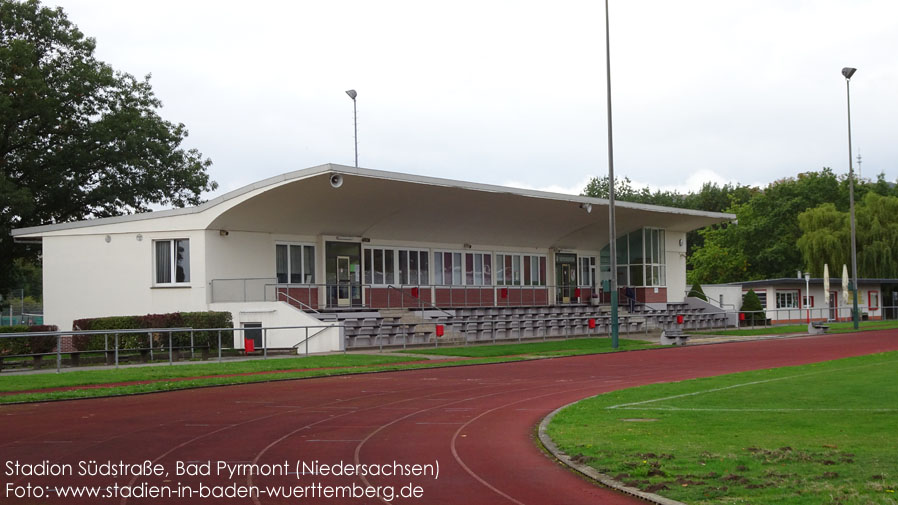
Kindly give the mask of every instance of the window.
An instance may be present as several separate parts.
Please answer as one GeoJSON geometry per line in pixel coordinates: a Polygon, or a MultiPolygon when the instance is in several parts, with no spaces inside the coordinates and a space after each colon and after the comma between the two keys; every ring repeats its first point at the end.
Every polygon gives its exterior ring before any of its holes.
{"type": "Polygon", "coordinates": [[[155,252],[155,284],[189,283],[190,279],[190,264],[189,239],[175,239],[173,240],[160,240],[154,242],[155,252]]]}
{"type": "Polygon", "coordinates": [[[879,295],[878,291],[868,291],[868,310],[878,310],[879,306],[879,295]]]}
{"type": "Polygon", "coordinates": [[[492,255],[488,253],[460,252],[446,252],[438,251],[434,253],[435,273],[435,285],[475,285],[479,286],[492,284],[492,255]]]}
{"type": "Polygon", "coordinates": [[[799,308],[799,294],[798,290],[776,290],[776,309],[787,308],[799,308]]]}
{"type": "Polygon", "coordinates": [[[364,278],[366,284],[381,285],[416,285],[428,283],[428,265],[427,252],[415,250],[386,248],[366,248],[363,252],[363,268],[365,273],[364,278]]]}
{"type": "Polygon", "coordinates": [[[581,286],[588,287],[596,287],[596,273],[595,269],[596,261],[596,257],[581,257],[578,259],[580,272],[579,277],[581,286]]]}
{"type": "MultiPolygon", "coordinates": [[[[622,286],[635,286],[662,287],[666,285],[665,230],[653,228],[644,228],[617,238],[615,242],[617,255],[617,283],[622,286]]],[[[603,280],[610,278],[610,258],[609,247],[605,246],[600,255],[601,261],[600,269],[603,280]]],[[[581,262],[581,280],[583,267],[581,262]]]]}
{"type": "Polygon", "coordinates": [[[310,284],[314,283],[315,273],[315,263],[314,246],[297,244],[276,244],[276,275],[278,283],[291,284],[310,284]]]}
{"type": "Polygon", "coordinates": [[[511,285],[544,286],[546,283],[546,257],[538,255],[528,255],[503,253],[496,255],[498,268],[496,274],[496,281],[497,285],[511,285]]]}

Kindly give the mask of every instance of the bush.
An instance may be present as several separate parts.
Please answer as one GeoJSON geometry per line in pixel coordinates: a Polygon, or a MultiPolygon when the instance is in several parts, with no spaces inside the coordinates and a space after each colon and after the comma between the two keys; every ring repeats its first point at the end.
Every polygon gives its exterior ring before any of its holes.
{"type": "MultiPolygon", "coordinates": [[[[31,337],[22,337],[0,338],[0,355],[37,354],[48,353],[56,349],[57,337],[53,336],[33,336],[31,337]]],[[[0,333],[52,332],[58,331],[58,327],[53,325],[37,325],[33,326],[21,325],[16,326],[0,327],[0,333]]]]}
{"type": "Polygon", "coordinates": [[[701,285],[697,282],[692,285],[689,292],[688,291],[687,297],[692,297],[700,299],[707,302],[708,298],[703,291],[701,285]]]}
{"type": "MultiPolygon", "coordinates": [[[[73,322],[73,328],[83,330],[159,329],[168,328],[232,328],[231,312],[209,312],[184,312],[161,314],[149,314],[141,316],[116,316],[97,318],[78,319],[73,322]]],[[[104,350],[106,345],[106,338],[110,339],[109,345],[112,349],[115,331],[103,334],[78,336],[73,339],[73,344],[77,350],[104,350]]],[[[146,349],[150,344],[146,333],[119,334],[119,346],[123,349],[146,349]]],[[[213,349],[218,346],[218,332],[194,332],[194,345],[198,347],[208,346],[213,349]]],[[[172,344],[177,347],[185,347],[190,345],[190,332],[179,332],[172,335],[172,344]]],[[[153,332],[153,346],[168,347],[168,337],[167,332],[153,332]]],[[[233,343],[232,331],[222,332],[222,346],[232,347],[233,343]]]]}
{"type": "Polygon", "coordinates": [[[764,323],[767,315],[762,312],[763,308],[757,295],[753,290],[749,290],[743,297],[743,301],[741,310],[745,313],[745,318],[746,324],[764,323]]]}

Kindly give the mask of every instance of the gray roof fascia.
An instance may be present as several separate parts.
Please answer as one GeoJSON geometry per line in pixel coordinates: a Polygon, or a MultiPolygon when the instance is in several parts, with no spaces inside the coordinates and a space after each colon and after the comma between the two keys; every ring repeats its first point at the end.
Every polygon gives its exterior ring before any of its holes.
{"type": "MultiPolygon", "coordinates": [[[[328,163],[275,176],[256,182],[229,192],[194,207],[181,208],[111,217],[14,229],[10,234],[15,237],[65,230],[193,214],[202,212],[246,193],[292,180],[312,177],[325,173],[334,173],[420,184],[432,185],[534,198],[583,203],[606,206],[610,203],[607,199],[557,193],[470,182],[441,178],[353,167],[328,163]]],[[[727,220],[736,220],[735,214],[702,211],[620,201],[616,201],[615,206],[645,211],[727,220]]]]}

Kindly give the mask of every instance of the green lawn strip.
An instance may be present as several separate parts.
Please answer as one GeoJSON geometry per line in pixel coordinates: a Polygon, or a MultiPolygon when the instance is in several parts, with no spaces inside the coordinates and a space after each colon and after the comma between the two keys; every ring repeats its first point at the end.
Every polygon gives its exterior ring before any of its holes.
{"type": "MultiPolygon", "coordinates": [[[[732,330],[715,330],[695,332],[695,334],[708,335],[733,336],[747,336],[770,335],[796,333],[807,333],[807,324],[797,324],[793,325],[773,326],[732,330]]],[[[871,331],[898,328],[898,321],[867,321],[859,323],[859,330],[854,330],[852,322],[827,323],[830,333],[846,333],[858,331],[871,331]]]]}
{"type": "Polygon", "coordinates": [[[320,377],[339,375],[433,368],[521,361],[527,358],[517,356],[476,359],[451,362],[443,361],[436,361],[425,363],[403,363],[378,365],[362,368],[334,368],[280,373],[275,375],[269,374],[217,377],[167,382],[167,381],[144,384],[103,388],[81,389],[40,393],[26,393],[0,396],[0,404],[100,397],[138,394],[156,392],[173,391],[201,387],[243,384],[281,380],[320,377]]]}
{"type": "MultiPolygon", "coordinates": [[[[582,338],[513,344],[479,344],[466,346],[408,350],[403,352],[418,354],[468,357],[490,357],[520,355],[546,356],[587,354],[613,352],[610,338],[582,338]]],[[[619,350],[632,350],[652,348],[657,346],[648,342],[637,340],[619,339],[619,350]]]]}
{"type": "Polygon", "coordinates": [[[347,367],[386,364],[390,363],[414,361],[414,357],[386,355],[336,354],[331,355],[307,357],[263,359],[235,362],[211,363],[184,365],[163,365],[132,367],[115,369],[73,371],[59,374],[51,373],[5,375],[0,377],[0,392],[5,392],[139,381],[218,375],[315,368],[347,367]]]}
{"type": "Polygon", "coordinates": [[[898,459],[895,455],[895,430],[898,420],[898,351],[809,365],[756,371],[668,384],[651,385],[604,394],[570,406],[555,416],[548,429],[551,437],[565,453],[626,484],[694,505],[741,503],[795,505],[829,503],[847,505],[894,504],[898,495],[898,459]],[[620,405],[648,400],[660,400],[636,405],[620,405]]]}

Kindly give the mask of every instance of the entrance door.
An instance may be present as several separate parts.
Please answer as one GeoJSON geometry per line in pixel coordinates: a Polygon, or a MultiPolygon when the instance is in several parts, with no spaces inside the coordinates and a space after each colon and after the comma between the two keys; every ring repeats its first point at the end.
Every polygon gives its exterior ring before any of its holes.
{"type": "Polygon", "coordinates": [[[337,256],[337,306],[351,306],[351,291],[350,286],[351,282],[350,259],[348,256],[337,256]]]}
{"type": "Polygon", "coordinates": [[[247,328],[243,332],[244,339],[252,340],[256,349],[262,349],[263,347],[262,323],[254,322],[243,323],[243,328],[247,328]]]}
{"type": "Polygon", "coordinates": [[[838,297],[838,291],[831,291],[829,294],[829,320],[833,321],[837,320],[838,308],[837,309],[838,297]]]}
{"type": "Polygon", "coordinates": [[[572,265],[568,264],[561,264],[562,286],[562,303],[571,303],[572,288],[571,269],[572,265]]]}

